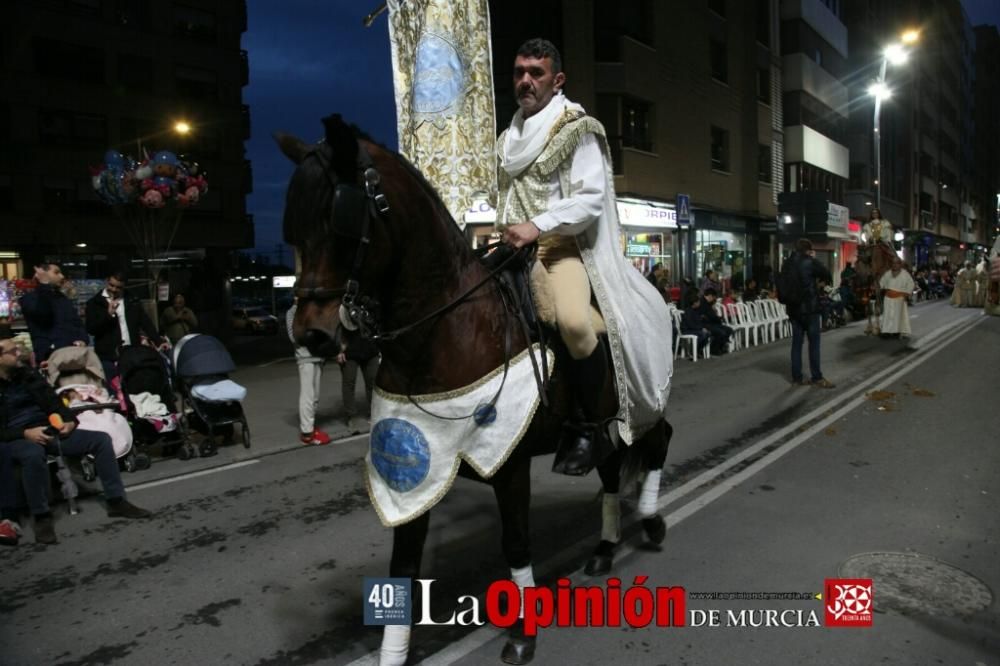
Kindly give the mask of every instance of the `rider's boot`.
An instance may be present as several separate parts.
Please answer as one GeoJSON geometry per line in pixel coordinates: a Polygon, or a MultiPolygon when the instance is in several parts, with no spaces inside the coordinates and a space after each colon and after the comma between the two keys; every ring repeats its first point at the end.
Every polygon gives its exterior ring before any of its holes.
{"type": "Polygon", "coordinates": [[[599,342],[591,355],[584,359],[573,359],[569,366],[567,376],[573,384],[572,389],[577,409],[573,411],[575,415],[563,425],[553,467],[554,472],[575,476],[584,476],[614,451],[600,416],[599,406],[607,373],[607,358],[604,345],[599,342]]]}

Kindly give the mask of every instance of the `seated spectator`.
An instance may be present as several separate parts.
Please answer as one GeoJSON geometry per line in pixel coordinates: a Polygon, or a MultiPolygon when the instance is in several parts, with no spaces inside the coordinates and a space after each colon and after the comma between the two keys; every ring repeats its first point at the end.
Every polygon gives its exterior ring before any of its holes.
{"type": "Polygon", "coordinates": [[[45,454],[56,455],[59,451],[68,456],[93,455],[106,499],[108,517],[145,518],[152,514],[127,501],[111,439],[106,433],[80,430],[73,415],[41,375],[25,366],[24,354],[11,338],[0,340],[0,520],[0,541],[16,544],[20,529],[18,525],[18,497],[14,472],[14,462],[20,463],[24,490],[33,517],[36,543],[56,544],[53,517],[48,505],[49,472],[45,454]],[[49,424],[49,415],[58,414],[64,423],[58,431],[49,424]],[[56,437],[62,438],[57,447],[56,437]]]}
{"type": "Polygon", "coordinates": [[[711,341],[711,335],[703,323],[702,310],[704,303],[701,299],[696,288],[691,288],[685,295],[686,306],[683,311],[680,334],[685,335],[693,335],[697,336],[698,351],[702,351],[711,341]]]}
{"type": "Polygon", "coordinates": [[[704,277],[701,282],[699,290],[702,295],[704,295],[705,291],[712,288],[717,294],[723,290],[717,274],[714,270],[709,269],[706,272],[704,277]]]}
{"type": "Polygon", "coordinates": [[[21,297],[20,303],[31,337],[36,363],[40,364],[47,359],[53,350],[69,346],[87,346],[90,339],[77,310],[75,303],[69,299],[61,289],[64,285],[65,278],[58,264],[49,262],[36,264],[34,278],[35,288],[21,297]]]}
{"type": "Polygon", "coordinates": [[[699,309],[704,328],[708,331],[711,341],[711,353],[718,355],[725,354],[728,350],[728,344],[734,330],[726,325],[715,311],[714,307],[718,293],[712,288],[707,288],[703,293],[701,305],[699,309]]]}
{"type": "Polygon", "coordinates": [[[723,296],[722,301],[723,306],[727,306],[740,302],[741,297],[741,293],[737,291],[732,291],[723,296]]]}
{"type": "Polygon", "coordinates": [[[749,278],[742,293],[742,302],[749,303],[759,299],[761,296],[757,281],[755,278],[749,278]]]}
{"type": "Polygon", "coordinates": [[[656,285],[658,291],[666,304],[670,305],[673,303],[671,286],[667,277],[663,276],[658,279],[656,285]]]}

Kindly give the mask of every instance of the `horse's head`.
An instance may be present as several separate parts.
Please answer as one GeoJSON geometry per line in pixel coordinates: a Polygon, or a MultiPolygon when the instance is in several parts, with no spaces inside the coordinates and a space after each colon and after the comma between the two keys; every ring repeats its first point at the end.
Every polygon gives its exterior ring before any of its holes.
{"type": "Polygon", "coordinates": [[[337,325],[342,323],[351,328],[371,324],[372,309],[377,307],[373,299],[379,277],[390,261],[392,236],[382,216],[387,202],[379,185],[380,176],[372,157],[372,152],[381,152],[374,145],[357,137],[355,131],[335,115],[324,119],[325,138],[317,144],[309,145],[291,135],[277,133],[275,137],[283,153],[298,165],[289,183],[283,225],[284,239],[295,248],[297,280],[295,294],[299,302],[292,330],[296,341],[318,354],[329,355],[338,351],[332,348],[337,325]],[[369,245],[379,249],[370,253],[369,245]]]}

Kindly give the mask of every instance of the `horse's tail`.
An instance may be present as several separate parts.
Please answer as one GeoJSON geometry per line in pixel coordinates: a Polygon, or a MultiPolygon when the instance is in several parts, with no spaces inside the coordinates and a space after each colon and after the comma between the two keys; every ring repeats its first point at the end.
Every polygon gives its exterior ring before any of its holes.
{"type": "Polygon", "coordinates": [[[670,441],[673,434],[673,428],[667,420],[662,419],[648,431],[634,444],[626,449],[620,470],[621,488],[627,488],[633,483],[638,481],[641,475],[650,470],[662,469],[665,463],[670,441]]]}

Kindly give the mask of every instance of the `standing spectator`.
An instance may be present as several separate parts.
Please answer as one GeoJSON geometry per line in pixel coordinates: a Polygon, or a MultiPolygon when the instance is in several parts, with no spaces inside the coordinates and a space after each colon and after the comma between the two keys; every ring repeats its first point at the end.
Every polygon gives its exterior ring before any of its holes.
{"type": "Polygon", "coordinates": [[[35,288],[21,297],[20,304],[30,333],[36,364],[46,360],[54,349],[70,346],[88,346],[89,337],[77,310],[76,304],[67,297],[61,289],[66,279],[59,265],[52,262],[36,264],[34,273],[35,288]]]}
{"type": "Polygon", "coordinates": [[[86,302],[86,329],[94,338],[94,346],[97,354],[101,361],[108,380],[117,375],[117,362],[121,347],[136,344],[141,344],[143,335],[157,347],[164,348],[168,345],[158,332],[139,301],[125,294],[126,276],[121,272],[116,272],[107,277],[106,288],[86,302]]]}
{"type": "Polygon", "coordinates": [[[175,344],[184,336],[195,331],[198,325],[197,319],[193,311],[186,306],[185,297],[181,294],[175,294],[172,305],[164,310],[162,316],[162,324],[164,333],[171,343],[175,344]]]}
{"type": "Polygon", "coordinates": [[[808,351],[812,385],[821,388],[832,388],[836,386],[824,377],[821,370],[820,353],[821,318],[816,280],[820,277],[830,283],[832,275],[814,256],[811,242],[804,238],[797,241],[796,250],[786,261],[789,267],[782,266],[782,275],[779,279],[779,295],[783,300],[792,325],[791,372],[793,384],[806,385],[802,372],[802,354],[803,336],[808,337],[808,351]],[[786,280],[793,284],[785,285],[786,280]]]}
{"type": "Polygon", "coordinates": [[[340,366],[342,378],[342,397],[344,408],[344,422],[351,434],[361,433],[365,429],[359,418],[356,404],[355,391],[358,371],[361,370],[365,382],[366,398],[369,410],[372,400],[375,378],[379,361],[378,350],[375,344],[356,331],[349,331],[340,325],[337,336],[341,351],[335,359],[340,366]]]}
{"type": "Polygon", "coordinates": [[[145,518],[152,514],[127,502],[110,435],[105,433],[77,429],[75,417],[40,374],[26,366],[20,348],[9,338],[0,340],[0,519],[0,536],[8,545],[15,544],[20,530],[16,523],[18,500],[13,468],[14,461],[21,465],[24,490],[33,517],[36,543],[56,544],[53,518],[48,502],[49,472],[45,454],[54,455],[61,449],[64,454],[72,456],[93,455],[108,505],[108,517],[145,518]],[[57,431],[48,423],[51,414],[59,414],[64,424],[57,431]],[[62,438],[60,445],[56,445],[56,437],[62,438]]]}
{"type": "Polygon", "coordinates": [[[908,300],[914,289],[914,282],[909,272],[904,269],[902,261],[898,256],[892,260],[891,270],[884,272],[880,279],[879,285],[885,296],[883,303],[883,313],[881,325],[881,337],[898,337],[902,335],[909,336],[911,332],[908,310],[908,300]]]}
{"type": "Polygon", "coordinates": [[[312,355],[306,347],[296,344],[293,329],[293,323],[297,309],[297,297],[286,314],[286,325],[289,338],[294,346],[300,384],[298,408],[300,425],[300,442],[305,445],[327,445],[331,440],[330,435],[315,427],[315,415],[318,403],[323,369],[326,359],[312,355]]]}
{"type": "Polygon", "coordinates": [[[664,301],[668,306],[673,304],[672,292],[672,288],[669,281],[669,278],[665,275],[658,278],[656,285],[657,289],[664,301]]]}
{"type": "Polygon", "coordinates": [[[704,295],[707,289],[713,289],[717,295],[722,292],[722,287],[720,282],[718,281],[717,274],[714,270],[709,269],[706,272],[704,277],[701,282],[699,289],[700,294],[704,295]]]}

